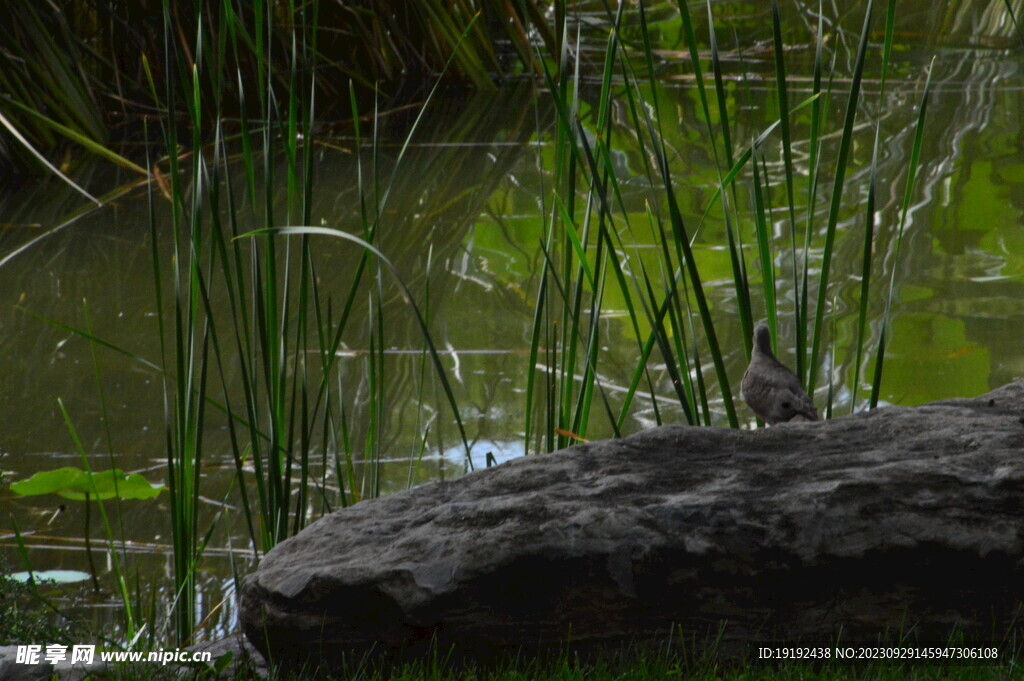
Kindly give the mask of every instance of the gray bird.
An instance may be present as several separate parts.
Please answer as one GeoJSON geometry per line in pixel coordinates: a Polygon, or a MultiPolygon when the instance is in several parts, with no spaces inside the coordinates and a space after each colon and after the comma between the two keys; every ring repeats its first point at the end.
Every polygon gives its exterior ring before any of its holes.
{"type": "Polygon", "coordinates": [[[771,340],[768,326],[764,323],[758,323],[754,329],[752,359],[741,381],[741,397],[755,414],[763,420],[772,425],[791,420],[798,414],[813,422],[819,417],[812,401],[805,392],[796,376],[786,367],[776,359],[771,349],[771,340]]]}

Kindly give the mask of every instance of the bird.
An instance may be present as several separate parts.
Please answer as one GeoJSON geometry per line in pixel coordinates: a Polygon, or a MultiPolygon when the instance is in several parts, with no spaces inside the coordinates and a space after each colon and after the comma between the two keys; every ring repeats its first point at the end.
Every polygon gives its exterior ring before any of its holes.
{"type": "Polygon", "coordinates": [[[753,347],[750,364],[744,374],[741,384],[741,397],[755,414],[764,421],[773,425],[791,420],[798,415],[812,421],[818,421],[818,413],[812,401],[804,391],[798,378],[774,356],[771,347],[771,339],[768,325],[762,322],[756,325],[753,336],[753,347]]]}

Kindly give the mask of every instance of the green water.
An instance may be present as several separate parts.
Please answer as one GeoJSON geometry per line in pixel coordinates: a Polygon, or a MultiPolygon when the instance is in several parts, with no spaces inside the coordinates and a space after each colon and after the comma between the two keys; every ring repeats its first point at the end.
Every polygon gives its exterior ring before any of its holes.
{"type": "MultiPolygon", "coordinates": [[[[875,34],[833,265],[829,330],[835,325],[834,350],[822,357],[815,401],[822,405],[832,377],[836,415],[864,408],[865,390],[850,398],[867,178],[875,122],[882,124],[871,315],[875,341],[890,275],[897,283],[881,399],[898,406],[979,394],[1024,376],[1024,251],[1023,56],[1000,0],[936,10],[930,2],[901,2],[892,69],[883,96],[876,78],[880,61],[875,34]],[[895,237],[924,71],[934,55],[936,62],[922,158],[904,238],[897,254],[895,237]]],[[[381,118],[381,178],[394,182],[377,241],[424,307],[471,441],[474,464],[482,467],[489,452],[498,462],[524,454],[525,381],[531,369],[528,355],[544,236],[551,205],[551,106],[535,103],[531,84],[520,82],[490,94],[433,101],[399,167],[394,164],[415,112],[395,113],[381,118]]],[[[156,372],[45,320],[85,329],[147,360],[159,361],[146,188],[73,219],[86,201],[54,179],[7,187],[0,199],[0,461],[9,481],[80,462],[57,404],[63,401],[95,469],[115,466],[163,480],[165,431],[160,377],[156,372]]],[[[421,383],[423,344],[410,311],[392,283],[384,283],[383,315],[386,320],[382,484],[385,494],[418,482],[462,475],[467,465],[450,411],[431,376],[421,383]]],[[[654,13],[665,51],[660,99],[679,203],[692,234],[715,190],[718,174],[688,67],[676,64],[684,49],[672,11],[654,13]]],[[[768,14],[757,2],[715,5],[734,113],[734,147],[748,142],[777,118],[768,14]]],[[[16,499],[4,486],[0,494],[0,551],[13,569],[21,569],[7,516],[17,519],[36,569],[88,569],[81,541],[84,515],[74,502],[16,499]]],[[[720,209],[714,209],[693,243],[734,388],[746,365],[720,209]]],[[[371,152],[341,135],[317,140],[313,223],[359,231],[356,158],[371,166],[371,152]]],[[[657,272],[658,257],[645,230],[647,205],[664,211],[666,197],[651,189],[621,101],[616,108],[615,168],[633,229],[622,228],[627,268],[642,262],[657,272]]],[[[620,295],[609,287],[602,305],[600,382],[616,408],[639,356],[620,295]]],[[[125,503],[126,529],[149,585],[167,589],[167,496],[154,503],[125,503]]],[[[249,564],[247,531],[239,513],[229,506],[203,573],[203,613],[232,592],[229,554],[233,550],[243,573],[249,564]]],[[[349,394],[357,466],[365,436],[369,323],[356,320],[345,335],[339,377],[349,394]]],[[[207,422],[203,492],[211,518],[226,498],[234,472],[225,420],[207,422]]],[[[321,238],[315,244],[321,289],[340,299],[360,254],[352,246],[321,238]]],[[[786,54],[793,102],[807,97],[813,50],[802,15],[791,9],[792,51],[786,54]]],[[[835,54],[838,74],[848,74],[861,14],[830,17],[828,60],[835,54]]],[[[781,359],[793,366],[792,264],[786,255],[779,258],[781,359]]],[[[76,180],[98,195],[137,178],[85,161],[75,169],[76,180]]],[[[684,421],[662,366],[651,360],[663,422],[684,421]]],[[[65,597],[98,622],[110,617],[109,601],[82,591],[65,597]]],[[[638,395],[625,426],[627,434],[656,424],[651,399],[638,395]]],[[[831,131],[841,122],[848,82],[839,77],[827,107],[831,131]]],[[[797,175],[806,176],[806,121],[795,121],[797,175]]],[[[778,152],[770,152],[767,167],[778,207],[784,190],[778,152]]],[[[595,81],[581,89],[583,126],[594,126],[595,81]]],[[[750,215],[741,226],[751,277],[758,278],[750,215]]],[[[788,245],[788,216],[780,209],[772,215],[775,238],[788,245]]],[[[212,621],[221,631],[231,626],[234,602],[229,597],[212,621]]],[[[587,438],[610,437],[607,419],[595,412],[587,438]]],[[[155,194],[159,227],[169,232],[166,200],[155,194]]],[[[823,164],[835,158],[838,134],[824,140],[823,164]]],[[[818,196],[815,225],[823,230],[828,199],[818,196]]],[[[170,238],[157,247],[164,268],[170,261],[170,238]]],[[[712,405],[718,426],[726,424],[721,403],[712,405]]],[[[358,301],[354,320],[368,317],[367,304],[358,301]]],[[[716,383],[709,362],[704,380],[716,383]]]]}

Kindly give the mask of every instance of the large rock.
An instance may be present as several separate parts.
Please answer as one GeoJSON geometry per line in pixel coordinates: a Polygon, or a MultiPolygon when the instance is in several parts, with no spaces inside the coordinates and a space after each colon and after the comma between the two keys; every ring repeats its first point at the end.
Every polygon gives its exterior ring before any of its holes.
{"type": "Polygon", "coordinates": [[[430,484],[328,515],[270,551],[242,588],[242,624],[249,639],[276,662],[297,662],[309,657],[336,663],[344,653],[420,654],[433,641],[467,655],[499,651],[586,650],[640,641],[666,641],[673,627],[701,642],[724,632],[720,646],[771,639],[827,644],[841,629],[843,642],[874,641],[882,633],[911,632],[921,640],[945,642],[955,626],[969,638],[989,640],[1011,626],[1024,594],[1024,381],[975,399],[946,401],[915,408],[890,408],[818,423],[786,424],[757,432],[671,426],[512,462],[449,482],[430,484]]]}

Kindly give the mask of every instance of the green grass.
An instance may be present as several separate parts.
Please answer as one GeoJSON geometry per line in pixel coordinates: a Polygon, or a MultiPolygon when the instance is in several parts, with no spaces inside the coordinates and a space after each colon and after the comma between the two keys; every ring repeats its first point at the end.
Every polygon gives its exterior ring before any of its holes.
{"type": "MultiPolygon", "coordinates": [[[[45,594],[34,584],[0,577],[0,646],[41,641],[50,641],[56,643],[71,643],[73,634],[65,622],[58,620],[59,613],[47,600],[45,594]]],[[[5,575],[17,571],[4,557],[0,562],[0,574],[5,575]]]]}
{"type": "MultiPolygon", "coordinates": [[[[455,662],[445,655],[433,652],[416,661],[389,664],[379,661],[353,664],[347,669],[318,677],[331,681],[643,681],[732,679],[738,681],[854,681],[1006,680],[1018,677],[1019,658],[1012,643],[998,643],[1000,661],[990,665],[858,662],[826,661],[811,662],[793,661],[771,662],[755,660],[756,652],[743,656],[719,654],[714,645],[701,653],[674,640],[657,649],[634,649],[607,653],[586,661],[568,652],[544,657],[517,655],[501,660],[455,662]]],[[[55,614],[30,585],[0,579],[0,645],[62,643],[66,645],[99,642],[101,649],[110,649],[84,624],[65,621],[53,624],[55,614]]],[[[122,663],[112,665],[103,677],[112,679],[153,680],[188,678],[206,681],[218,680],[253,681],[261,679],[252,660],[245,656],[233,660],[234,667],[217,673],[207,665],[122,663]]],[[[272,681],[289,681],[310,678],[307,672],[287,672],[271,667],[268,678],[272,681]]],[[[134,650],[146,652],[161,650],[161,644],[135,645],[134,650]]]]}
{"type": "MultiPolygon", "coordinates": [[[[390,679],[404,681],[662,681],[672,679],[695,681],[718,679],[733,679],[737,681],[894,681],[900,680],[919,681],[946,679],[950,681],[984,679],[1002,680],[1012,676],[1013,662],[989,666],[955,666],[951,665],[826,663],[822,664],[787,662],[777,664],[714,659],[690,660],[674,655],[631,653],[612,657],[602,662],[585,663],[566,656],[546,661],[521,658],[514,662],[480,667],[473,664],[460,667],[430,661],[378,668],[362,669],[338,675],[327,674],[325,679],[371,681],[390,679]]],[[[304,676],[272,673],[270,678],[285,680],[304,676]]],[[[243,673],[235,678],[247,680],[252,677],[243,673]]]]}
{"type": "MultiPolygon", "coordinates": [[[[1004,680],[1018,677],[1015,656],[1001,650],[1001,662],[989,665],[978,665],[907,663],[759,661],[749,658],[685,655],[675,651],[635,651],[610,654],[587,662],[568,654],[542,658],[521,655],[502,661],[453,663],[442,655],[429,655],[419,661],[389,664],[374,662],[355,664],[343,671],[327,672],[316,677],[329,681],[663,681],[672,679],[692,681],[727,679],[738,681],[856,681],[1004,680]]],[[[103,678],[143,681],[186,678],[208,681],[214,680],[253,681],[264,678],[274,681],[294,681],[311,678],[311,670],[287,672],[271,667],[266,677],[259,674],[253,661],[243,656],[230,668],[223,668],[224,661],[213,660],[213,665],[221,669],[219,673],[207,665],[120,663],[111,665],[103,678]]],[[[0,643],[10,644],[47,642],[78,643],[90,640],[88,631],[42,625],[31,618],[39,616],[22,605],[32,601],[24,586],[0,580],[0,611],[8,615],[0,623],[0,643]]],[[[135,648],[147,653],[159,646],[135,648]]]]}

